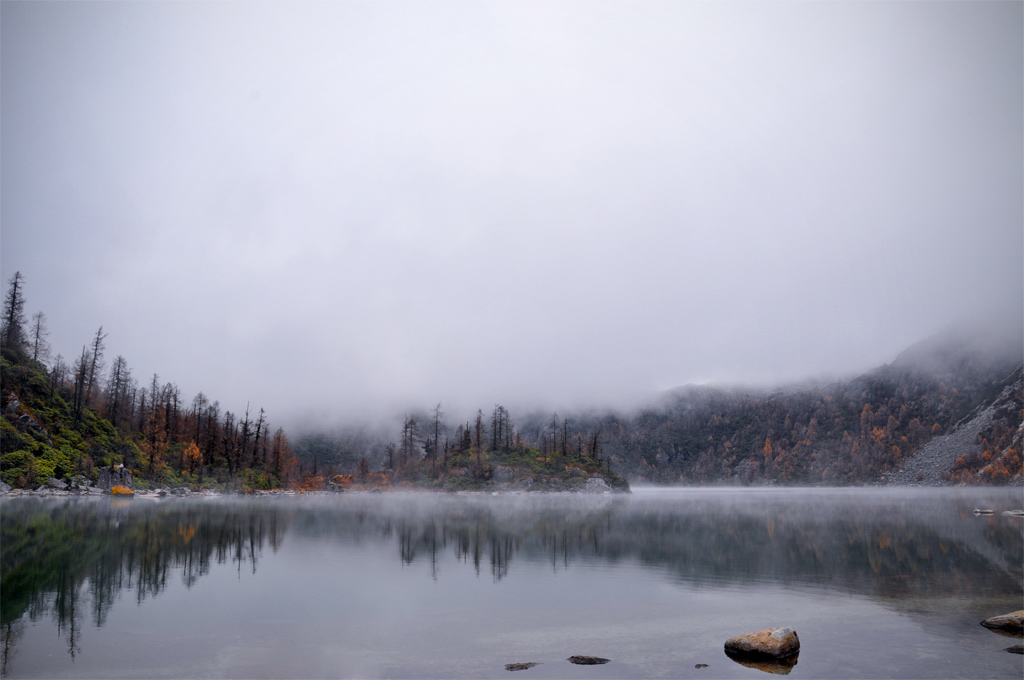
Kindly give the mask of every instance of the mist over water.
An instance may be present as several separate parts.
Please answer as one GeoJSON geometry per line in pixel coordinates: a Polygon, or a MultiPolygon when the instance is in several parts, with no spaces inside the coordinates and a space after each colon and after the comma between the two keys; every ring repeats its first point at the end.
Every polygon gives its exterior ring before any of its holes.
{"type": "Polygon", "coordinates": [[[999,514],[1021,504],[1017,490],[793,489],[639,489],[632,496],[366,494],[278,499],[146,501],[8,499],[3,502],[3,624],[6,676],[108,677],[113,674],[195,677],[273,675],[284,677],[504,677],[504,663],[537,661],[534,677],[578,677],[582,671],[564,660],[575,653],[612,658],[607,667],[586,669],[589,677],[697,677],[696,663],[709,663],[716,677],[750,677],[721,651],[730,636],[775,625],[796,627],[803,646],[792,674],[810,677],[1018,677],[1020,657],[1004,651],[1015,642],[977,626],[982,618],[1020,608],[1024,535],[1020,519],[999,514]],[[995,516],[976,517],[976,506],[994,510],[995,516]],[[53,654],[55,638],[66,651],[53,654]]]}

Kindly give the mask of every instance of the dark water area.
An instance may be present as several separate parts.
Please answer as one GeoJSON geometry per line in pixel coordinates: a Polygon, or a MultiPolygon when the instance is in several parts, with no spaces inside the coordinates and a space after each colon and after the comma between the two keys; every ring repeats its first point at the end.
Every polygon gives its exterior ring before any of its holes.
{"type": "Polygon", "coordinates": [[[1019,489],[639,489],[629,496],[368,494],[301,497],[163,499],[9,498],[0,501],[0,669],[5,677],[168,678],[217,677],[534,677],[756,678],[771,672],[809,678],[1021,678],[1024,656],[1007,650],[1024,641],[995,634],[979,625],[983,618],[1024,608],[1024,519],[1000,514],[1024,506],[1019,489]],[[774,626],[791,626],[802,640],[795,666],[751,667],[732,661],[722,650],[727,637],[774,626]],[[565,660],[574,654],[609,658],[605,665],[577,666],[565,660]],[[506,671],[505,664],[538,662],[526,670],[506,671]],[[974,508],[993,509],[994,515],[977,516],[974,508]]]}

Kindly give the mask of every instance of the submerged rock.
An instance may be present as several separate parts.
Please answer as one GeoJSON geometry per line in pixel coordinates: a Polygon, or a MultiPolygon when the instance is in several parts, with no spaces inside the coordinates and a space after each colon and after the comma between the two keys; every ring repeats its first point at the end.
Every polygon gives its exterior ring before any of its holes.
{"type": "Polygon", "coordinates": [[[523,663],[518,663],[506,664],[505,669],[508,671],[513,671],[526,670],[540,664],[537,662],[525,662],[523,663]]]}
{"type": "Polygon", "coordinates": [[[799,652],[800,644],[796,631],[788,627],[766,629],[761,631],[741,635],[731,638],[725,642],[725,652],[732,657],[742,657],[768,659],[782,659],[794,656],[799,652]]]}
{"type": "Polygon", "coordinates": [[[991,617],[981,622],[979,624],[995,632],[1014,637],[1024,637],[1024,610],[1019,610],[1007,614],[991,617]]]}
{"type": "Polygon", "coordinates": [[[571,663],[581,665],[597,665],[609,663],[609,659],[599,657],[576,655],[568,657],[568,659],[571,663]]]}

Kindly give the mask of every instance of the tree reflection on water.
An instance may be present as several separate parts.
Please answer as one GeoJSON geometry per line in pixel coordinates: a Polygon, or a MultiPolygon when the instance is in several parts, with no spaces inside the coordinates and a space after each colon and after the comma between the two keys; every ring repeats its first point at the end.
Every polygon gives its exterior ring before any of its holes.
{"type": "MultiPolygon", "coordinates": [[[[27,621],[51,614],[72,658],[77,652],[85,605],[92,625],[102,627],[114,603],[126,592],[140,602],[160,594],[175,577],[190,588],[216,564],[256,571],[266,545],[277,553],[287,532],[298,541],[335,542],[357,549],[366,544],[393,545],[401,563],[427,562],[434,580],[444,559],[472,566],[480,574],[486,561],[493,581],[500,584],[516,561],[550,564],[558,572],[586,562],[612,568],[619,563],[641,564],[683,582],[716,586],[774,584],[846,591],[884,600],[936,597],[1021,599],[1024,544],[1021,519],[1002,516],[976,517],[969,511],[975,501],[949,492],[918,494],[757,494],[708,492],[669,498],[553,496],[433,496],[425,494],[355,494],[330,498],[235,500],[181,499],[161,503],[141,500],[16,498],[3,500],[0,606],[4,673],[27,621]]],[[[994,493],[1007,510],[1016,496],[994,493]]]]}
{"type": "Polygon", "coordinates": [[[158,503],[115,499],[51,499],[31,498],[5,500],[2,507],[3,520],[0,526],[0,574],[0,604],[3,645],[1,670],[5,671],[27,617],[32,621],[49,612],[53,617],[72,657],[79,651],[77,637],[83,613],[80,603],[88,601],[90,618],[96,627],[102,627],[111,608],[122,593],[133,592],[139,603],[164,591],[170,578],[179,575],[188,588],[209,571],[213,562],[230,563],[255,570],[266,542],[276,551],[284,534],[286,521],[279,508],[225,503],[158,503]]]}

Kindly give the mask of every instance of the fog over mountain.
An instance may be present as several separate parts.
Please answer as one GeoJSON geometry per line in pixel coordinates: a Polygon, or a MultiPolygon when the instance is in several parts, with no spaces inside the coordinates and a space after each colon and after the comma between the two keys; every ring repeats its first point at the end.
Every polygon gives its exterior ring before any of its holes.
{"type": "Polygon", "coordinates": [[[102,324],[109,358],[122,353],[142,383],[155,372],[190,396],[201,390],[234,411],[263,406],[276,424],[353,421],[441,403],[454,414],[502,403],[514,409],[627,406],[687,383],[777,384],[817,377],[853,375],[892,361],[910,345],[955,326],[1020,343],[1024,297],[1024,7],[1019,3],[28,3],[0,3],[0,267],[5,286],[16,270],[25,275],[26,312],[45,311],[55,352],[71,360],[102,324]]]}

